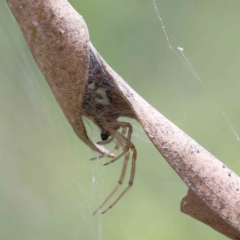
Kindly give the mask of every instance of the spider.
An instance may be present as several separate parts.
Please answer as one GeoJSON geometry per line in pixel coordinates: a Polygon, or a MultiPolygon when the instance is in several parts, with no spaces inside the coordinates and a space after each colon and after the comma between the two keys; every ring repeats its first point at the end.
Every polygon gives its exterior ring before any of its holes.
{"type": "MultiPolygon", "coordinates": [[[[128,185],[112,204],[101,213],[105,213],[117,204],[117,203],[132,186],[134,179],[136,164],[137,152],[135,146],[131,143],[132,125],[126,122],[118,122],[118,118],[122,116],[133,118],[135,118],[130,107],[125,102],[122,96],[120,96],[115,87],[111,83],[110,79],[103,69],[95,51],[95,49],[90,49],[90,57],[88,78],[83,99],[83,115],[91,120],[99,127],[101,132],[100,135],[102,141],[98,142],[99,145],[106,145],[114,141],[116,144],[115,148],[110,152],[113,153],[119,149],[123,149],[122,153],[117,156],[103,165],[105,166],[115,162],[124,156],[124,160],[121,174],[117,184],[113,190],[95,211],[93,214],[95,214],[103,208],[118,190],[122,184],[124,180],[130,156],[130,149],[132,152],[132,160],[130,178],[128,185]],[[121,130],[121,133],[118,131],[121,130]]],[[[92,158],[91,160],[99,159],[106,156],[104,154],[96,158],[92,158]]]]}

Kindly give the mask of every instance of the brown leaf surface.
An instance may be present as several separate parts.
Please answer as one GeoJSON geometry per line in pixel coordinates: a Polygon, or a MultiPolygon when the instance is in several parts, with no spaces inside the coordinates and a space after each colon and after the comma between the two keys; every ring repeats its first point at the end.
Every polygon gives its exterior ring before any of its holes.
{"type": "Polygon", "coordinates": [[[47,1],[22,0],[18,1],[7,1],[10,8],[19,25],[31,52],[37,64],[48,83],[56,99],[68,120],[78,137],[92,149],[101,153],[106,153],[105,149],[96,145],[88,138],[82,119],[81,111],[82,109],[82,101],[85,83],[88,75],[89,53],[89,36],[87,27],[83,19],[72,7],[67,1],[60,1],[57,5],[55,1],[47,1]]]}

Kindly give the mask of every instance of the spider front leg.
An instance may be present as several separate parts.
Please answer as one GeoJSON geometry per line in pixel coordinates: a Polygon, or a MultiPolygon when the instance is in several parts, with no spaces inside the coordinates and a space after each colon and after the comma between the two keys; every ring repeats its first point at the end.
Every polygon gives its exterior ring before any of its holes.
{"type": "MultiPolygon", "coordinates": [[[[135,175],[136,165],[137,152],[134,145],[130,142],[130,149],[131,149],[133,153],[132,160],[132,164],[130,178],[128,185],[125,189],[111,205],[106,209],[102,212],[102,214],[106,213],[108,211],[116,205],[117,203],[124,195],[133,185],[135,175]]],[[[120,184],[119,186],[121,186],[120,184]]]]}
{"type": "MultiPolygon", "coordinates": [[[[93,214],[95,214],[106,205],[106,204],[121,186],[124,180],[127,168],[127,166],[129,158],[129,148],[133,151],[132,158],[132,162],[131,173],[129,183],[127,187],[119,196],[106,210],[102,212],[102,214],[106,212],[114,206],[123,196],[131,187],[133,184],[135,172],[136,160],[137,156],[137,152],[134,145],[130,142],[131,138],[131,131],[129,130],[128,134],[128,138],[125,137],[121,134],[116,131],[112,134],[114,134],[114,139],[117,143],[120,146],[124,149],[123,153],[118,156],[118,157],[107,163],[108,164],[114,162],[119,159],[119,158],[125,154],[125,157],[123,166],[120,178],[117,185],[114,189],[109,195],[103,202],[94,212],[93,214]]],[[[124,124],[128,126],[128,123],[124,124]]],[[[132,126],[129,124],[131,127],[132,130],[132,126]]]]}
{"type": "MultiPolygon", "coordinates": [[[[101,145],[105,145],[108,144],[114,140],[114,138],[112,135],[108,140],[104,141],[97,142],[97,144],[101,145]]],[[[109,153],[112,154],[120,148],[120,145],[118,144],[116,144],[115,148],[109,153]]],[[[91,160],[95,160],[100,159],[106,156],[107,155],[100,155],[100,156],[89,159],[91,160]]],[[[122,127],[122,133],[120,133],[124,136],[126,133],[126,127],[122,127]]]]}
{"type": "Polygon", "coordinates": [[[101,208],[105,206],[105,205],[115,193],[122,184],[126,173],[128,160],[129,160],[129,153],[127,153],[125,157],[123,166],[120,178],[117,185],[114,189],[102,203],[93,213],[95,215],[101,208]]]}
{"type": "Polygon", "coordinates": [[[122,144],[122,147],[124,150],[119,156],[108,162],[104,164],[104,166],[108,165],[116,161],[122,157],[125,154],[129,151],[130,144],[132,131],[132,125],[128,123],[124,122],[118,122],[116,123],[112,123],[110,124],[114,126],[121,127],[123,130],[124,128],[124,134],[120,134],[116,131],[112,130],[110,130],[111,135],[113,135],[118,143],[117,143],[116,147],[121,144],[122,144]],[[126,130],[127,127],[128,129],[127,138],[124,137],[126,130]]]}

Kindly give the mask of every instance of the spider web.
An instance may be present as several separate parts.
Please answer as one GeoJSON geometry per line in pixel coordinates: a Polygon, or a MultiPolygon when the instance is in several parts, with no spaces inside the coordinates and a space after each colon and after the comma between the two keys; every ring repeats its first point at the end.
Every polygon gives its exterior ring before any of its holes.
{"type": "MultiPolygon", "coordinates": [[[[173,48],[169,38],[165,27],[162,19],[158,8],[155,0],[153,0],[153,4],[155,9],[163,31],[168,45],[171,51],[173,51],[176,55],[190,71],[200,83],[203,87],[204,85],[202,81],[195,70],[193,66],[185,55],[184,52],[184,48],[179,46],[178,45],[177,50],[179,50],[180,54],[173,48]]],[[[238,134],[233,126],[231,122],[225,113],[222,109],[222,108],[218,103],[217,107],[222,114],[225,119],[226,122],[228,123],[231,130],[235,136],[237,141],[239,141],[240,139],[238,134]]],[[[231,2],[231,1],[229,0],[229,3],[232,7],[231,2]]],[[[207,93],[212,97],[210,98],[214,98],[209,94],[211,93],[207,93]]],[[[215,99],[214,100],[215,102],[215,99]]]]}

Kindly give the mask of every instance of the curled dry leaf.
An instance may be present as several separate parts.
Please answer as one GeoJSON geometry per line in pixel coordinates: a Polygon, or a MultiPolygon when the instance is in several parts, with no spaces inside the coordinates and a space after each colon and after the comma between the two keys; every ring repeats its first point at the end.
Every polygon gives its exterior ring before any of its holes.
{"type": "Polygon", "coordinates": [[[7,1],[8,4],[22,31],[31,52],[42,73],[47,81],[56,99],[77,136],[93,150],[103,154],[107,154],[107,152],[102,146],[100,147],[92,143],[87,134],[84,126],[81,113],[83,96],[88,74],[89,58],[89,36],[87,27],[82,17],[71,7],[67,1],[61,1],[61,4],[57,4],[53,1],[28,1],[23,0],[19,1],[7,1]]]}
{"type": "Polygon", "coordinates": [[[235,228],[229,224],[225,224],[225,220],[218,215],[214,210],[210,209],[208,205],[191,190],[189,188],[188,192],[187,196],[186,196],[182,199],[181,206],[181,211],[206,224],[210,226],[214,229],[221,232],[223,234],[228,237],[232,239],[239,239],[239,235],[235,228]]]}
{"type": "Polygon", "coordinates": [[[182,204],[182,211],[204,222],[220,232],[233,239],[240,239],[240,178],[212,155],[152,107],[122,80],[101,57],[90,44],[87,27],[83,19],[70,5],[66,0],[53,1],[49,0],[36,1],[32,0],[6,0],[20,27],[35,60],[47,81],[65,115],[78,137],[92,149],[104,155],[112,157],[110,153],[94,144],[88,137],[82,120],[84,95],[88,77],[91,51],[95,54],[91,57],[97,59],[112,85],[116,94],[120,98],[128,116],[137,119],[154,145],[195,195],[194,201],[199,207],[199,201],[203,202],[205,206],[200,209],[206,213],[205,217],[214,212],[213,221],[209,222],[199,216],[199,209],[192,204],[189,211],[182,204]],[[226,233],[227,228],[232,229],[226,233]]]}

